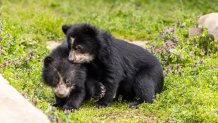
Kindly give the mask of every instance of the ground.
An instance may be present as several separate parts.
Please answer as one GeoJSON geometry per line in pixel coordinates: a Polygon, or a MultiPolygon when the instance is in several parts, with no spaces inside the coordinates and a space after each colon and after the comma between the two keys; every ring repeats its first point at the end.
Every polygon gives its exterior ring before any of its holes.
{"type": "Polygon", "coordinates": [[[112,0],[67,0],[63,1],[59,0],[2,0],[0,10],[0,73],[19,91],[38,108],[44,111],[52,122],[99,122],[103,121],[108,122],[208,122],[212,123],[218,122],[218,51],[217,41],[213,41],[207,37],[207,31],[204,31],[202,35],[197,37],[191,38],[188,37],[188,28],[195,27],[199,16],[205,14],[218,11],[218,3],[213,0],[209,1],[205,0],[198,1],[168,0],[163,1],[161,0],[129,0],[131,1],[123,0],[118,1],[112,0]],[[61,42],[65,39],[64,35],[61,31],[61,26],[64,24],[78,23],[79,22],[86,22],[94,25],[110,33],[116,37],[122,39],[129,41],[146,41],[144,48],[155,54],[161,62],[164,68],[165,78],[165,83],[163,93],[157,96],[156,101],[152,104],[142,103],[138,109],[129,109],[126,102],[116,102],[110,107],[99,109],[92,107],[94,100],[89,101],[83,104],[79,110],[69,114],[52,107],[53,97],[51,90],[41,82],[41,72],[44,57],[50,53],[47,48],[47,42],[52,40],[61,42]]]}

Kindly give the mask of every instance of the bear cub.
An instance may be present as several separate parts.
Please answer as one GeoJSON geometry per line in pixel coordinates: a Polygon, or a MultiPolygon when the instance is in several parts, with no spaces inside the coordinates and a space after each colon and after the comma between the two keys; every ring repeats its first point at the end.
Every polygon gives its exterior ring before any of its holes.
{"type": "Polygon", "coordinates": [[[43,82],[47,85],[51,87],[55,95],[55,101],[56,99],[54,106],[59,107],[65,110],[76,109],[78,109],[83,101],[93,97],[97,99],[101,98],[104,96],[105,90],[104,86],[99,82],[95,80],[87,78],[87,70],[85,65],[81,64],[71,64],[67,58],[69,52],[67,42],[63,42],[62,44],[52,51],[52,53],[44,59],[44,64],[43,68],[42,75],[43,82]]]}
{"type": "Polygon", "coordinates": [[[65,34],[67,38],[67,42],[69,47],[69,54],[68,59],[73,63],[84,63],[97,66],[96,72],[101,71],[101,76],[99,79],[106,88],[106,92],[103,98],[102,98],[97,102],[95,104],[96,107],[103,107],[111,105],[114,95],[122,95],[124,100],[132,101],[128,106],[134,108],[139,104],[145,102],[152,103],[155,98],[155,94],[161,92],[163,87],[164,81],[163,70],[161,65],[156,57],[143,48],[133,44],[117,39],[103,31],[99,30],[95,27],[88,24],[75,24],[73,25],[63,25],[62,27],[65,34]]]}

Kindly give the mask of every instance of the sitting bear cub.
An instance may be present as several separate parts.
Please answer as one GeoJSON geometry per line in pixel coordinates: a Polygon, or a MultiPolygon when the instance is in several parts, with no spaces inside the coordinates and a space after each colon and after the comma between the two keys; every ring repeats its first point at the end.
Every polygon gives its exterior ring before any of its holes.
{"type": "Polygon", "coordinates": [[[85,65],[81,64],[73,64],[69,62],[67,58],[68,56],[68,50],[67,43],[65,42],[52,51],[52,53],[44,59],[44,65],[42,73],[42,77],[44,81],[44,83],[52,88],[55,95],[56,103],[54,106],[61,107],[65,110],[66,109],[77,109],[84,100],[92,97],[96,98],[100,98],[104,95],[105,91],[104,86],[100,83],[92,79],[88,79],[87,76],[87,70],[85,65]]]}
{"type": "Polygon", "coordinates": [[[155,98],[155,94],[161,92],[163,87],[164,82],[163,71],[162,67],[157,58],[146,50],[140,47],[115,38],[108,34],[90,25],[86,24],[76,24],[72,25],[66,25],[62,26],[64,32],[67,38],[69,49],[69,54],[68,58],[71,62],[76,63],[86,63],[91,65],[95,65],[101,72],[101,78],[99,79],[106,88],[106,92],[103,98],[102,98],[94,105],[98,107],[103,107],[111,105],[114,95],[122,95],[124,99],[132,101],[128,107],[135,107],[139,104],[145,102],[152,103],[155,98]]]}

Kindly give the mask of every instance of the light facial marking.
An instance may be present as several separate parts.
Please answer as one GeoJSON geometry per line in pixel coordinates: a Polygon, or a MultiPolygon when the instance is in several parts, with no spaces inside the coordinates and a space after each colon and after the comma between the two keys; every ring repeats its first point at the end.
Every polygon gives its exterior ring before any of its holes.
{"type": "Polygon", "coordinates": [[[71,37],[70,36],[71,44],[72,45],[73,45],[75,38],[71,37]]]}
{"type": "Polygon", "coordinates": [[[55,88],[53,88],[53,90],[56,95],[57,96],[61,98],[65,98],[65,97],[69,96],[69,95],[71,91],[74,87],[75,86],[67,87],[67,86],[64,82],[63,78],[62,77],[58,71],[58,77],[60,78],[59,81],[59,82],[55,88]]]}
{"type": "Polygon", "coordinates": [[[68,60],[69,58],[69,60],[74,62],[75,63],[86,63],[91,62],[94,58],[94,56],[88,53],[80,53],[74,50],[71,50],[69,54],[68,60]]]}

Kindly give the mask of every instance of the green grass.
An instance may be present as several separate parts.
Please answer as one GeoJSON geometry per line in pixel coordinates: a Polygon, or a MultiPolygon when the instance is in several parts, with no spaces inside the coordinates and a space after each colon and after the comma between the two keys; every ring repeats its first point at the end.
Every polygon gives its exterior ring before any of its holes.
{"type": "Polygon", "coordinates": [[[161,1],[163,0],[122,0],[118,1],[114,0],[65,0],[64,2],[60,0],[2,0],[0,11],[0,36],[2,40],[0,42],[0,73],[19,91],[25,94],[26,98],[33,102],[37,102],[36,106],[44,111],[50,118],[52,122],[99,122],[103,121],[108,122],[194,122],[218,122],[218,63],[217,42],[213,41],[206,37],[207,32],[196,38],[188,38],[188,28],[194,26],[199,16],[211,12],[218,11],[218,3],[214,0],[207,1],[205,0],[197,1],[169,0],[161,1]],[[110,33],[116,37],[121,39],[134,40],[144,40],[149,42],[147,48],[159,58],[164,68],[166,76],[164,90],[162,94],[157,96],[156,101],[152,104],[145,103],[140,105],[139,109],[129,109],[126,102],[114,102],[112,106],[107,108],[97,109],[92,106],[94,100],[84,103],[79,110],[68,115],[57,109],[52,107],[53,97],[51,90],[41,82],[42,59],[51,52],[46,49],[46,41],[50,40],[63,41],[65,37],[60,29],[63,24],[79,23],[84,22],[92,24],[110,33]],[[176,31],[171,32],[167,32],[167,28],[172,28],[176,31]],[[165,46],[169,42],[173,43],[174,47],[165,46]]]}

